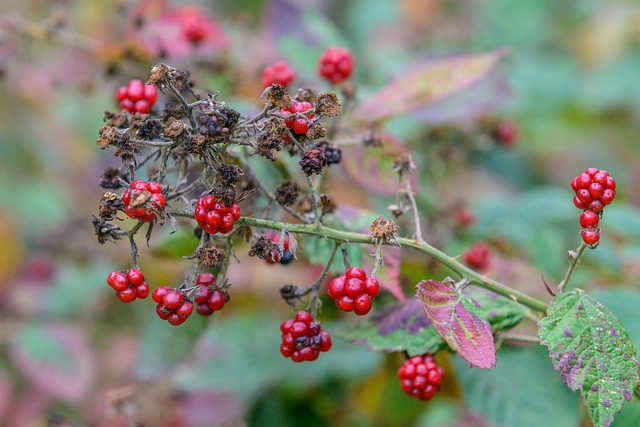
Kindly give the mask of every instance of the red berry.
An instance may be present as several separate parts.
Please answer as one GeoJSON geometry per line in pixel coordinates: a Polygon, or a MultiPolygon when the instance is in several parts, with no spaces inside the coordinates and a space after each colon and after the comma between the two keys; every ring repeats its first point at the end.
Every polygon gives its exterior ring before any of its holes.
{"type": "Polygon", "coordinates": [[[400,380],[400,386],[403,392],[415,398],[425,401],[431,399],[440,388],[442,379],[445,376],[444,369],[436,364],[434,358],[430,355],[416,356],[405,361],[399,369],[397,375],[400,380]]]}
{"type": "Polygon", "coordinates": [[[353,267],[349,269],[348,269],[345,274],[346,278],[357,278],[363,281],[367,278],[366,273],[361,269],[357,267],[353,267]]]}
{"type": "Polygon", "coordinates": [[[596,213],[601,211],[604,209],[604,205],[601,200],[594,200],[588,204],[587,209],[591,211],[596,213]]]}
{"type": "Polygon", "coordinates": [[[354,310],[355,314],[360,316],[365,315],[369,312],[372,306],[372,301],[371,297],[367,294],[360,294],[354,301],[354,310]]]}
{"type": "Polygon", "coordinates": [[[185,319],[189,317],[193,311],[193,304],[189,301],[184,301],[182,304],[176,311],[179,317],[185,319]]]}
{"type": "Polygon", "coordinates": [[[582,238],[584,243],[590,246],[594,246],[595,245],[599,242],[600,235],[598,229],[585,229],[581,231],[582,238]]]}
{"type": "Polygon", "coordinates": [[[140,80],[135,80],[129,81],[129,84],[125,87],[120,87],[116,93],[116,98],[122,109],[134,113],[136,112],[144,114],[148,114],[151,108],[155,103],[157,99],[157,88],[152,85],[146,85],[140,80]]]}
{"type": "Polygon", "coordinates": [[[142,283],[136,287],[136,292],[137,298],[141,299],[145,299],[148,295],[150,290],[147,282],[142,283]]]}
{"type": "Polygon", "coordinates": [[[208,306],[214,311],[218,311],[222,309],[227,301],[229,297],[224,293],[216,288],[211,294],[207,302],[208,306]]]}
{"type": "Polygon", "coordinates": [[[127,190],[122,194],[122,200],[125,204],[125,213],[132,218],[147,222],[153,221],[156,217],[156,211],[163,211],[165,207],[165,197],[162,193],[162,187],[156,183],[149,183],[141,180],[137,180],[132,182],[127,190]],[[131,206],[131,203],[135,203],[135,206],[131,206]]]}
{"type": "Polygon", "coordinates": [[[308,325],[309,324],[313,321],[313,318],[310,313],[309,313],[305,311],[300,311],[296,314],[295,321],[300,322],[302,322],[308,325]]]}
{"type": "Polygon", "coordinates": [[[596,182],[594,182],[589,185],[588,189],[590,197],[594,200],[600,199],[603,195],[604,191],[604,186],[596,182]]]}
{"type": "Polygon", "coordinates": [[[345,311],[351,311],[355,308],[354,299],[346,295],[343,296],[335,300],[336,304],[336,305],[340,310],[345,311]]]}
{"type": "Polygon", "coordinates": [[[134,288],[128,287],[120,291],[117,292],[116,295],[119,300],[123,302],[130,302],[135,300],[137,296],[136,289],[134,288]]]}
{"type": "Polygon", "coordinates": [[[196,284],[208,286],[213,285],[215,282],[215,277],[212,273],[206,272],[207,273],[202,273],[197,276],[196,280],[196,284]]]}
{"type": "Polygon", "coordinates": [[[167,322],[174,326],[177,326],[183,323],[187,319],[183,317],[181,317],[176,313],[175,312],[168,315],[167,322]]]}
{"type": "Polygon", "coordinates": [[[605,206],[611,203],[615,197],[615,190],[611,189],[612,188],[609,188],[605,189],[602,196],[600,200],[605,206]]]}
{"type": "Polygon", "coordinates": [[[328,288],[328,293],[331,298],[336,299],[341,298],[344,294],[344,287],[346,279],[346,276],[341,276],[334,279],[329,283],[328,288]]]}
{"type": "Polygon", "coordinates": [[[368,313],[372,306],[372,300],[379,292],[380,285],[376,279],[371,277],[368,278],[363,270],[357,267],[353,267],[348,269],[344,276],[340,276],[332,280],[328,286],[328,295],[334,299],[337,307],[344,311],[353,311],[358,315],[364,315],[368,313]]]}
{"type": "Polygon", "coordinates": [[[332,345],[330,336],[321,327],[320,323],[313,320],[312,315],[305,311],[301,311],[296,314],[295,319],[289,319],[283,322],[280,327],[282,334],[282,341],[280,347],[281,354],[285,357],[290,357],[294,362],[313,361],[317,359],[320,352],[328,351],[332,345]]]}
{"type": "Polygon", "coordinates": [[[465,263],[471,267],[481,270],[487,269],[489,267],[491,259],[491,252],[489,247],[485,242],[479,241],[481,242],[476,242],[473,246],[463,253],[463,259],[465,263]]]}
{"type": "Polygon", "coordinates": [[[208,286],[202,285],[197,285],[197,289],[195,295],[194,302],[197,304],[202,304],[207,302],[211,294],[211,290],[208,286]]]}
{"type": "Polygon", "coordinates": [[[209,307],[207,303],[200,303],[202,304],[197,304],[196,309],[196,311],[199,315],[206,316],[212,315],[214,311],[209,307]]]}
{"type": "Polygon", "coordinates": [[[497,122],[493,130],[492,135],[495,141],[502,146],[508,148],[514,146],[517,142],[519,135],[519,130],[518,125],[515,121],[506,119],[502,119],[497,122]]]}
{"type": "Polygon", "coordinates": [[[587,204],[581,201],[578,197],[579,196],[575,196],[573,199],[573,202],[575,206],[579,209],[586,209],[587,205],[587,204]]]}
{"type": "Polygon", "coordinates": [[[357,297],[365,291],[365,284],[361,279],[357,278],[348,278],[345,283],[344,288],[344,292],[349,296],[355,299],[357,297]]]}
{"type": "Polygon", "coordinates": [[[262,77],[262,82],[264,87],[270,86],[274,84],[278,84],[286,87],[290,83],[295,80],[296,76],[295,72],[285,61],[279,61],[274,64],[266,67],[263,72],[262,77]]]}
{"type": "Polygon", "coordinates": [[[132,268],[128,270],[127,274],[127,278],[130,284],[137,286],[141,284],[144,280],[144,276],[140,270],[135,268],[132,268]]]}
{"type": "Polygon", "coordinates": [[[597,168],[587,168],[584,173],[592,177],[599,171],[597,168]]]}
{"type": "Polygon", "coordinates": [[[576,196],[583,202],[588,204],[589,203],[593,200],[588,189],[581,189],[576,192],[576,196]]]}
{"type": "Polygon", "coordinates": [[[210,234],[220,233],[225,234],[233,230],[233,222],[240,218],[241,212],[239,207],[235,202],[230,206],[225,206],[216,202],[212,195],[209,195],[197,200],[194,212],[194,216],[199,226],[206,232],[210,234]]]}
{"type": "Polygon", "coordinates": [[[184,296],[181,291],[177,290],[172,290],[165,294],[162,301],[163,305],[170,309],[175,310],[181,306],[184,299],[184,296]]]}
{"type": "Polygon", "coordinates": [[[590,228],[597,227],[599,220],[599,215],[596,213],[589,211],[585,211],[581,214],[580,219],[580,224],[582,228],[590,228]]]}
{"type": "Polygon", "coordinates": [[[321,54],[319,59],[318,74],[334,84],[337,84],[350,77],[353,71],[354,65],[354,59],[349,49],[338,47],[330,47],[321,54]]]}
{"type": "Polygon", "coordinates": [[[376,297],[378,295],[380,286],[379,287],[379,283],[375,278],[369,277],[365,280],[365,292],[372,298],[376,297]]]}
{"type": "Polygon", "coordinates": [[[160,304],[159,303],[156,307],[156,312],[161,319],[163,320],[167,320],[170,314],[172,314],[172,310],[167,309],[164,305],[160,304]]]}
{"type": "Polygon", "coordinates": [[[455,222],[458,227],[467,227],[472,225],[475,221],[475,215],[469,210],[463,207],[459,207],[461,208],[456,209],[454,213],[455,222]]]}
{"type": "Polygon", "coordinates": [[[156,303],[161,304],[163,301],[164,296],[171,291],[171,288],[170,288],[166,286],[160,286],[154,290],[152,294],[152,298],[156,303]]]}
{"type": "Polygon", "coordinates": [[[107,278],[107,282],[113,289],[117,291],[121,291],[125,289],[128,285],[128,281],[127,277],[123,272],[119,271],[114,271],[109,274],[107,278]]]}
{"type": "Polygon", "coordinates": [[[303,135],[307,133],[309,124],[307,119],[302,118],[298,118],[293,121],[292,128],[293,132],[300,135],[303,135]]]}

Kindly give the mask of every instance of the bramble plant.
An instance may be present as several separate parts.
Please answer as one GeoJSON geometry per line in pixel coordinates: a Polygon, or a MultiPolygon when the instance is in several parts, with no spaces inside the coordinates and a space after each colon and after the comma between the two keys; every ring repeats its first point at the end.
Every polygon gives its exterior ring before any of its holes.
{"type": "MultiPolygon", "coordinates": [[[[130,244],[131,269],[110,274],[107,281],[122,302],[144,299],[150,290],[138,265],[137,235],[146,227],[145,238],[148,244],[156,225],[193,227],[200,244],[192,255],[193,267],[182,283],[174,288],[160,286],[151,293],[159,317],[178,327],[194,312],[206,316],[222,309],[234,292],[227,276],[233,254],[247,250],[243,242],[250,242],[247,255],[285,265],[297,259],[296,253],[315,240],[332,243],[319,257],[325,266],[315,281],[307,286],[281,284],[280,295],[298,314],[282,323],[280,353],[296,362],[313,361],[332,347],[331,337],[320,325],[323,287],[331,273],[345,271],[328,282],[327,292],[339,309],[365,317],[365,321],[332,333],[354,342],[363,343],[373,350],[404,352],[409,359],[397,371],[402,391],[421,400],[430,400],[439,389],[445,373],[432,356],[439,351],[453,351],[475,368],[490,369],[496,365],[496,349],[505,341],[537,342],[547,347],[552,361],[568,388],[580,391],[594,425],[608,426],[625,401],[630,401],[640,377],[635,347],[613,314],[582,289],[570,288],[572,276],[587,248],[595,249],[600,241],[602,214],[615,197],[615,180],[605,171],[590,167],[571,181],[575,206],[583,211],[579,218],[583,243],[574,251],[569,251],[569,265],[565,276],[551,292],[555,298],[548,304],[493,279],[486,273],[491,265],[491,247],[485,242],[477,242],[458,259],[435,248],[422,236],[420,219],[410,177],[416,166],[410,154],[402,153],[392,164],[401,184],[390,212],[397,219],[408,213],[415,224],[414,234],[401,236],[394,220],[380,216],[371,222],[368,231],[353,230],[321,189],[332,165],[341,163],[344,156],[337,141],[369,145],[376,128],[349,134],[343,104],[354,101],[342,92],[343,102],[335,92],[316,93],[306,88],[291,94],[286,87],[296,74],[283,62],[266,68],[263,77],[265,84],[275,81],[262,92],[263,109],[255,115],[245,115],[219,99],[217,94],[199,92],[189,78],[189,73],[162,63],[152,67],[148,82],[164,94],[163,105],[147,100],[150,110],[122,103],[141,99],[142,82],[135,80],[116,95],[123,111],[106,113],[98,142],[101,149],[113,147],[122,167],[103,173],[103,186],[106,190],[93,223],[100,243],[127,238],[130,244]],[[380,290],[394,292],[388,284],[375,278],[385,266],[385,247],[397,252],[416,251],[446,266],[457,277],[425,278],[417,284],[416,298],[392,304],[374,301],[380,290]],[[537,323],[538,337],[510,336],[507,331],[529,318],[537,323]],[[370,244],[374,249],[374,261],[369,267],[349,254],[350,247],[370,244]],[[264,183],[269,166],[286,169],[288,178],[273,189],[264,183]],[[120,212],[137,221],[126,231],[119,226],[120,212]],[[120,197],[112,192],[121,187],[126,188],[120,197]],[[342,253],[342,271],[336,255],[342,253]]],[[[336,85],[352,75],[354,62],[348,49],[333,47],[321,54],[318,73],[336,85]]],[[[499,122],[493,136],[500,144],[513,145],[518,133],[512,122],[499,122]]],[[[472,213],[459,209],[454,215],[462,228],[475,220],[472,213]]],[[[359,109],[384,118],[387,106],[375,110],[370,103],[359,109]]],[[[406,94],[400,86],[386,103],[406,94]]]]}

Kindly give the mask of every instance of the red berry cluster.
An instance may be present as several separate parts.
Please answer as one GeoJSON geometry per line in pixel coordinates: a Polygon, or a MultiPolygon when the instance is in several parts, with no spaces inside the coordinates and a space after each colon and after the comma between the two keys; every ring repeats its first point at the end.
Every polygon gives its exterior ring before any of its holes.
{"type": "Polygon", "coordinates": [[[152,299],[157,303],[156,312],[161,319],[166,320],[172,325],[176,326],[182,324],[190,316],[193,311],[193,303],[186,298],[184,292],[178,289],[172,289],[166,286],[157,287],[152,294],[152,299]]]}
{"type": "Polygon", "coordinates": [[[571,186],[576,194],[573,200],[574,205],[583,211],[580,217],[581,231],[581,235],[585,244],[594,247],[599,242],[600,234],[600,229],[598,225],[603,209],[612,202],[616,194],[616,182],[606,171],[593,168],[589,168],[579,175],[571,181],[571,186]]]}
{"type": "Polygon", "coordinates": [[[328,47],[321,55],[319,59],[318,74],[334,84],[337,84],[350,77],[353,71],[355,62],[349,49],[341,47],[328,47]]]}
{"type": "Polygon", "coordinates": [[[279,113],[283,115],[287,128],[291,129],[295,134],[304,135],[308,131],[309,121],[314,118],[313,107],[311,103],[304,101],[297,101],[293,100],[292,104],[289,108],[280,109],[279,113]]]}
{"type": "Polygon", "coordinates": [[[137,113],[148,114],[155,103],[157,99],[157,88],[153,85],[149,85],[144,83],[140,80],[135,79],[130,81],[127,86],[120,87],[117,91],[116,96],[117,102],[120,104],[121,108],[131,113],[137,113]]]}
{"type": "Polygon", "coordinates": [[[217,311],[221,310],[229,299],[229,295],[225,290],[213,288],[212,287],[216,279],[212,273],[201,273],[196,279],[196,285],[198,289],[195,296],[194,301],[197,313],[204,316],[208,316],[217,311]]]}
{"type": "Polygon", "coordinates": [[[513,147],[517,143],[519,136],[519,128],[517,122],[507,119],[501,119],[495,123],[495,126],[492,131],[492,136],[496,143],[506,148],[513,147]]]}
{"type": "Polygon", "coordinates": [[[280,349],[281,354],[285,357],[290,357],[294,362],[315,361],[318,357],[320,352],[326,352],[331,348],[332,342],[328,333],[321,328],[320,322],[314,321],[312,315],[305,311],[300,311],[296,314],[295,319],[288,319],[281,324],[282,342],[280,349]]]}
{"type": "Polygon", "coordinates": [[[275,63],[266,67],[263,72],[262,77],[262,82],[264,87],[270,86],[274,84],[278,84],[286,87],[290,83],[295,80],[296,76],[295,72],[285,61],[279,61],[275,63]]]}
{"type": "MultiPolygon", "coordinates": [[[[280,263],[286,265],[290,263],[293,259],[293,253],[290,248],[290,240],[288,236],[285,236],[282,248],[282,254],[281,256],[277,250],[273,250],[270,257],[266,258],[266,262],[270,264],[280,263]]],[[[280,238],[280,234],[276,234],[269,238],[275,243],[279,243],[280,238]]]]}
{"type": "Polygon", "coordinates": [[[123,302],[129,302],[133,301],[137,298],[144,299],[149,295],[149,286],[140,270],[132,267],[131,269],[123,271],[114,271],[109,274],[107,278],[107,284],[115,290],[118,299],[123,302]]]}
{"type": "Polygon", "coordinates": [[[463,253],[463,259],[466,264],[473,268],[480,270],[484,270],[488,268],[490,264],[491,260],[491,251],[489,247],[485,242],[480,241],[473,244],[468,250],[463,253]]]}
{"type": "Polygon", "coordinates": [[[442,379],[445,374],[444,369],[436,364],[435,359],[430,355],[424,355],[422,356],[415,356],[408,359],[404,362],[398,371],[398,377],[400,380],[400,384],[402,391],[414,398],[426,401],[431,399],[440,388],[442,379]]]}
{"type": "Polygon", "coordinates": [[[126,189],[121,198],[125,204],[125,213],[130,217],[145,222],[153,221],[156,217],[156,212],[165,210],[165,197],[162,193],[162,188],[159,183],[151,182],[146,182],[142,180],[136,180],[130,183],[129,189],[126,189]]]}
{"type": "Polygon", "coordinates": [[[241,208],[234,202],[230,207],[216,202],[215,198],[211,194],[197,200],[194,216],[199,226],[206,232],[210,234],[220,233],[226,234],[233,230],[233,223],[239,219],[241,215],[241,208]]]}
{"type": "Polygon", "coordinates": [[[346,271],[345,275],[335,278],[328,284],[328,293],[331,298],[335,299],[336,306],[344,311],[354,311],[356,315],[362,316],[367,314],[371,310],[373,300],[378,294],[380,286],[377,280],[372,277],[367,277],[365,272],[361,269],[357,267],[353,267],[346,271]]]}

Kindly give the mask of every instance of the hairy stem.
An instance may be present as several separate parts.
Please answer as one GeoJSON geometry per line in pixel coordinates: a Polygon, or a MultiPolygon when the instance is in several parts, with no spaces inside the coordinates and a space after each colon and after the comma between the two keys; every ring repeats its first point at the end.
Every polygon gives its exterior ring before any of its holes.
{"type": "Polygon", "coordinates": [[[583,254],[587,246],[585,243],[582,243],[575,253],[570,253],[570,263],[565,276],[558,286],[558,292],[562,292],[567,285],[570,281],[574,271],[578,265],[583,254]]]}

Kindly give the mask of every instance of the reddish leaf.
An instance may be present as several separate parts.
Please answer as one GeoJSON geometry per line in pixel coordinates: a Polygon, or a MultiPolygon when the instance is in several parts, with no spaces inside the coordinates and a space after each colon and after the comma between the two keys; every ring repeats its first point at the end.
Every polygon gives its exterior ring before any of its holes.
{"type": "MultiPolygon", "coordinates": [[[[400,186],[397,174],[393,171],[393,160],[401,154],[410,151],[396,136],[384,131],[381,136],[383,144],[381,148],[371,149],[366,148],[361,145],[357,145],[343,148],[343,159],[340,165],[350,179],[359,185],[382,196],[390,197],[395,195],[400,186]]],[[[414,192],[418,189],[417,175],[413,172],[409,177],[414,192]]]]}
{"type": "Polygon", "coordinates": [[[496,353],[491,326],[485,318],[484,314],[475,300],[459,293],[444,283],[433,280],[420,281],[417,287],[417,296],[421,303],[426,314],[440,335],[454,351],[473,366],[485,369],[489,369],[496,364],[496,353]]]}
{"type": "Polygon", "coordinates": [[[357,116],[367,121],[379,121],[413,112],[465,90],[470,88],[487,77],[507,53],[507,49],[501,49],[485,53],[470,54],[432,61],[395,79],[363,103],[357,111],[357,116]]]}

